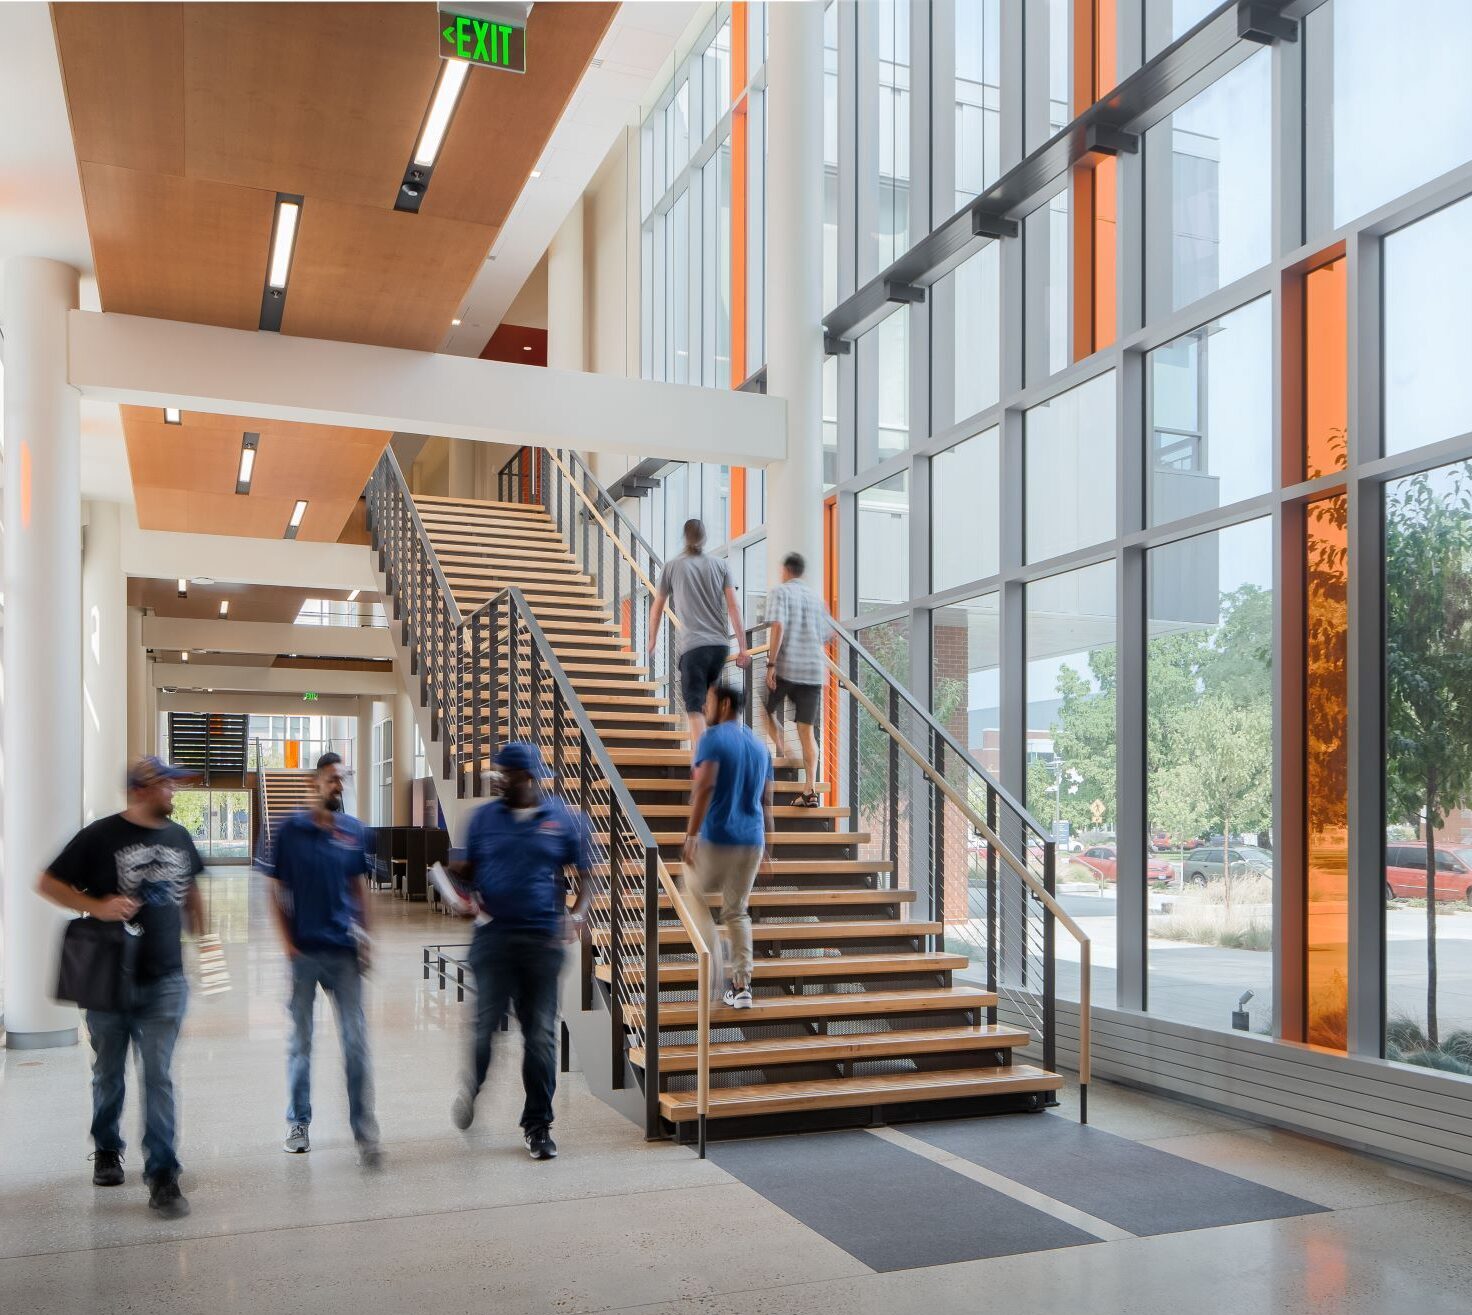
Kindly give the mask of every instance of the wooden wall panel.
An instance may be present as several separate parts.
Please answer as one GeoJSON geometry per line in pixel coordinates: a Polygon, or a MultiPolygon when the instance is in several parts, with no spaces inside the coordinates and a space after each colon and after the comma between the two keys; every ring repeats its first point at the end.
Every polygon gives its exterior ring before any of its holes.
{"type": "Polygon", "coordinates": [[[108,311],[244,329],[257,329],[267,262],[274,193],[101,164],[82,163],[81,172],[102,306],[108,311]]]}

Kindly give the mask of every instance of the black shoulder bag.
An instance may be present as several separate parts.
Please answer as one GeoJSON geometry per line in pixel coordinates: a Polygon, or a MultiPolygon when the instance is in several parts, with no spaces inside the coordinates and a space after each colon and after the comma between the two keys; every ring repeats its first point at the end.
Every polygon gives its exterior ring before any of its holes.
{"type": "Polygon", "coordinates": [[[59,999],[73,1002],[82,1008],[106,1011],[125,1011],[133,1004],[135,972],[142,930],[131,923],[104,920],[83,916],[71,920],[66,927],[61,950],[59,977],[56,994],[59,999]]]}

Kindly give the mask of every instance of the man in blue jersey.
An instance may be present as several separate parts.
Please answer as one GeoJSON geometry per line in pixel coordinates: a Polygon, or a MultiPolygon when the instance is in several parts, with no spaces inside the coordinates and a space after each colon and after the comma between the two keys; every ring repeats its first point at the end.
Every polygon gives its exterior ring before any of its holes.
{"type": "Polygon", "coordinates": [[[767,838],[771,831],[772,756],[743,720],[744,695],[741,687],[721,683],[710,688],[706,706],[707,728],[696,749],[691,813],[683,849],[685,890],[692,896],[690,909],[713,953],[712,991],[718,989],[722,979],[721,947],[708,906],[708,896],[718,894],[722,909],[722,922],[730,942],[730,982],[722,999],[733,1009],[751,1009],[753,957],[749,899],[762,860],[771,861],[767,838]]]}
{"type": "Polygon", "coordinates": [[[592,891],[589,835],[585,820],[541,787],[547,773],[535,745],[511,741],[494,758],[504,781],[502,796],[480,807],[469,821],[465,866],[481,912],[469,956],[476,983],[476,1011],[470,1071],[452,1106],[452,1121],[465,1130],[474,1118],[474,1103],[490,1066],[493,1035],[512,1004],[523,1031],[522,1075],[525,1098],[520,1124],[531,1158],[548,1161],[558,1153],[551,1131],[557,1072],[558,991],[566,944],[580,935],[592,891]],[[578,871],[574,910],[568,914],[565,870],[578,871]]]}
{"type": "Polygon", "coordinates": [[[318,759],[314,784],[317,797],[313,807],[284,819],[275,838],[274,862],[268,870],[276,883],[272,908],[289,959],[291,988],[288,1007],[291,1023],[288,1063],[289,1095],[285,1152],[301,1154],[310,1150],[311,1096],[311,1053],[315,996],[319,985],[336,1009],[346,1074],[351,1127],[364,1168],[378,1168],[382,1157],[373,1105],[372,1079],[361,985],[367,961],[368,925],[367,877],[369,862],[365,828],[343,810],[344,775],[339,755],[328,752],[318,759]]]}

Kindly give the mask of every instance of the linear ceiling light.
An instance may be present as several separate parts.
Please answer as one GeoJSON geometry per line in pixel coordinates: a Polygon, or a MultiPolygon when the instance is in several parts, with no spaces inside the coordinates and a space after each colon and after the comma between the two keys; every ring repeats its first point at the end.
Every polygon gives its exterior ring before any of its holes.
{"type": "Polygon", "coordinates": [[[348,595],[346,601],[350,603],[355,602],[358,598],[360,593],[360,589],[353,589],[348,595]]]}
{"type": "Polygon", "coordinates": [[[228,599],[221,601],[219,609],[219,615],[221,619],[227,619],[230,605],[228,599]]]}
{"type": "Polygon", "coordinates": [[[181,652],[181,661],[187,663],[189,660],[189,654],[187,650],[181,652]]]}
{"type": "Polygon", "coordinates": [[[187,598],[188,586],[188,582],[186,578],[179,578],[177,582],[177,589],[178,597],[183,598],[187,598]]]}
{"type": "Polygon", "coordinates": [[[181,413],[179,408],[166,407],[164,410],[164,423],[172,425],[181,425],[181,413]]]}
{"type": "Polygon", "coordinates": [[[243,439],[236,489],[236,494],[249,494],[253,473],[253,467],[259,440],[259,434],[255,432],[245,432],[243,439]]]}
{"type": "Polygon", "coordinates": [[[268,255],[268,263],[259,326],[263,330],[280,331],[287,288],[304,199],[301,195],[278,193],[268,255]]]}
{"type": "Polygon", "coordinates": [[[446,59],[442,63],[431,102],[422,123],[417,143],[405,172],[395,203],[395,210],[418,212],[471,66],[465,60],[446,59]]]}
{"type": "Polygon", "coordinates": [[[307,500],[296,500],[290,520],[285,532],[284,537],[291,540],[296,537],[308,504],[307,500]]]}

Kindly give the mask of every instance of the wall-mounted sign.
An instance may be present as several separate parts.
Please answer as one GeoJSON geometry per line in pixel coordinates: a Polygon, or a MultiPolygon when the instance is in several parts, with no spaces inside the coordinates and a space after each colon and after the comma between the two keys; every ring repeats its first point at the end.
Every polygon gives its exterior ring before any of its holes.
{"type": "Polygon", "coordinates": [[[442,3],[438,8],[440,51],[442,58],[457,59],[486,67],[520,73],[526,72],[526,15],[531,6],[524,4],[473,3],[467,0],[463,3],[442,3]]]}
{"type": "Polygon", "coordinates": [[[317,692],[308,691],[303,693],[302,698],[303,702],[313,702],[317,701],[319,697],[317,692]]]}

